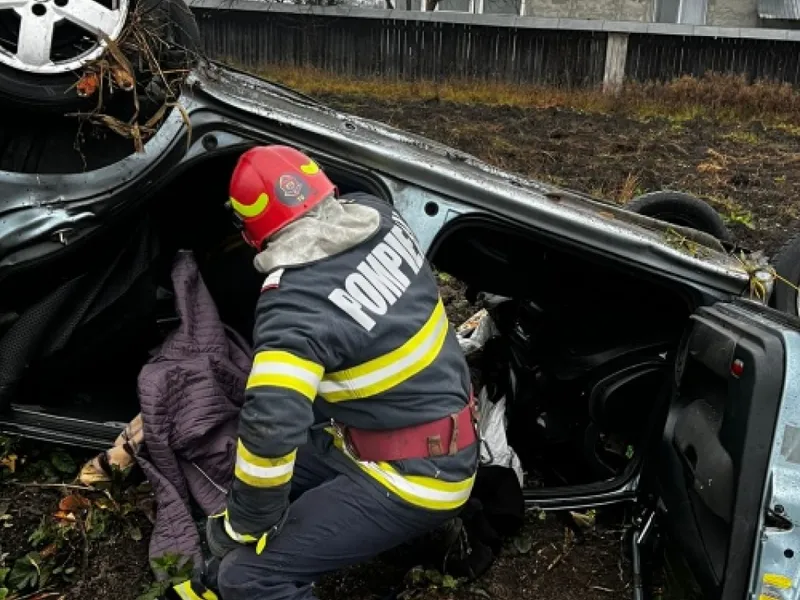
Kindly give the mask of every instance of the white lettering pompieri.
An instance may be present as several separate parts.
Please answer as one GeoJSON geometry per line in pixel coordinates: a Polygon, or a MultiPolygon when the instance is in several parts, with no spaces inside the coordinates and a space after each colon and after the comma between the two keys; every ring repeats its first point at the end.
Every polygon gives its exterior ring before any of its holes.
{"type": "Polygon", "coordinates": [[[375,324],[374,320],[364,312],[362,306],[346,292],[340,288],[335,288],[329,295],[329,299],[337,306],[352,318],[367,331],[371,331],[375,324]]]}
{"type": "Polygon", "coordinates": [[[420,250],[417,243],[416,238],[413,232],[405,222],[397,215],[393,215],[393,220],[399,229],[394,232],[399,241],[405,245],[417,262],[420,268],[424,264],[425,258],[423,254],[420,250]]]}
{"type": "Polygon", "coordinates": [[[384,241],[382,241],[372,250],[371,255],[366,259],[369,260],[373,256],[397,282],[400,287],[402,293],[408,286],[410,282],[409,279],[400,269],[403,263],[403,258],[384,241]]]}
{"type": "Polygon", "coordinates": [[[378,291],[372,282],[367,279],[363,274],[356,272],[348,275],[345,282],[345,289],[360,305],[365,307],[375,314],[382,315],[386,314],[387,308],[387,300],[378,291]]]}
{"type": "Polygon", "coordinates": [[[385,268],[376,258],[373,254],[369,254],[367,258],[358,265],[358,269],[376,288],[387,301],[393,303],[402,294],[403,290],[398,283],[388,272],[385,268]]]}
{"type": "Polygon", "coordinates": [[[375,317],[385,315],[392,306],[400,299],[410,286],[411,278],[400,268],[406,265],[414,276],[419,272],[425,260],[414,241],[413,235],[407,234],[407,230],[397,223],[357,266],[355,271],[348,274],[344,281],[344,285],[333,290],[327,298],[367,331],[371,331],[376,324],[375,317]]]}
{"type": "Polygon", "coordinates": [[[411,267],[414,274],[417,274],[421,266],[414,252],[413,245],[408,243],[406,238],[399,227],[396,226],[386,235],[385,240],[397,253],[401,255],[407,264],[411,267]]]}

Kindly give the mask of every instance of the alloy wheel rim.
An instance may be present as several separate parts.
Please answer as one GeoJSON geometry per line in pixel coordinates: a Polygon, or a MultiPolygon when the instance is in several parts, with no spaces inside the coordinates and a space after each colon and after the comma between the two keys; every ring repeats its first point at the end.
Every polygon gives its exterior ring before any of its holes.
{"type": "Polygon", "coordinates": [[[15,13],[19,21],[19,28],[14,39],[0,48],[0,63],[20,71],[37,74],[58,74],[77,70],[87,63],[101,56],[106,46],[106,38],[115,42],[122,32],[128,15],[129,0],[114,0],[110,7],[96,0],[0,0],[0,14],[9,17],[11,12],[15,13]],[[64,24],[68,24],[81,33],[83,38],[65,53],[61,51],[54,58],[54,42],[58,30],[64,24]]]}

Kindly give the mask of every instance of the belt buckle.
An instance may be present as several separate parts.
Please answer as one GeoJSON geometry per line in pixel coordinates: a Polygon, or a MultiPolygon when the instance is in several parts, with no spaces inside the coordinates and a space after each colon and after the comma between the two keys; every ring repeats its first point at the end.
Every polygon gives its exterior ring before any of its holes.
{"type": "Polygon", "coordinates": [[[342,442],[344,451],[355,459],[359,461],[359,456],[347,434],[346,428],[331,418],[330,420],[331,426],[334,430],[336,434],[342,442]]]}

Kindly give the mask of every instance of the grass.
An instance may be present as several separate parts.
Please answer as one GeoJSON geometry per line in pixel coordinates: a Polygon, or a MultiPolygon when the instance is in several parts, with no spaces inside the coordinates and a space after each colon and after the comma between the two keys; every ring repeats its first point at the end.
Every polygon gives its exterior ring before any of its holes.
{"type": "Polygon", "coordinates": [[[622,204],[626,204],[634,198],[643,194],[644,190],[639,185],[639,177],[630,172],[620,186],[615,198],[618,203],[622,204]]]}
{"type": "Polygon", "coordinates": [[[759,138],[754,132],[739,130],[737,130],[723,136],[723,138],[742,144],[753,145],[757,145],[761,142],[759,138]]]}
{"type": "MultiPolygon", "coordinates": [[[[485,81],[448,80],[444,81],[402,80],[374,77],[343,76],[312,68],[270,66],[254,70],[258,75],[282,83],[311,95],[322,96],[326,95],[372,97],[394,102],[429,101],[469,104],[512,106],[524,108],[565,108],[583,112],[627,115],[638,120],[667,119],[678,129],[684,124],[698,118],[707,118],[729,122],[747,122],[757,119],[800,136],[800,92],[788,84],[769,82],[749,82],[744,76],[709,74],[699,78],[687,76],[665,83],[627,83],[616,96],[603,93],[599,87],[579,89],[485,81]]],[[[741,141],[755,144],[754,134],[742,133],[741,141]]]]}

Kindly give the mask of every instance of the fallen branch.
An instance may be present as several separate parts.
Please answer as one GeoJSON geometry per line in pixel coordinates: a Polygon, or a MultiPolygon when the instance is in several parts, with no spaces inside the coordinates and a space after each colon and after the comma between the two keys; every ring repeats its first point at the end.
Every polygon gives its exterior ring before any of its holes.
{"type": "Polygon", "coordinates": [[[552,563],[548,566],[546,570],[549,572],[550,571],[558,564],[562,561],[565,556],[564,552],[559,554],[552,563]]]}
{"type": "Polygon", "coordinates": [[[47,483],[25,482],[10,482],[19,487],[42,488],[50,488],[69,489],[87,491],[95,492],[100,491],[95,488],[79,485],[59,483],[47,483]]]}
{"type": "Polygon", "coordinates": [[[64,599],[63,595],[55,591],[51,592],[43,592],[40,590],[24,596],[14,596],[15,600],[44,600],[50,598],[64,599]]]}

